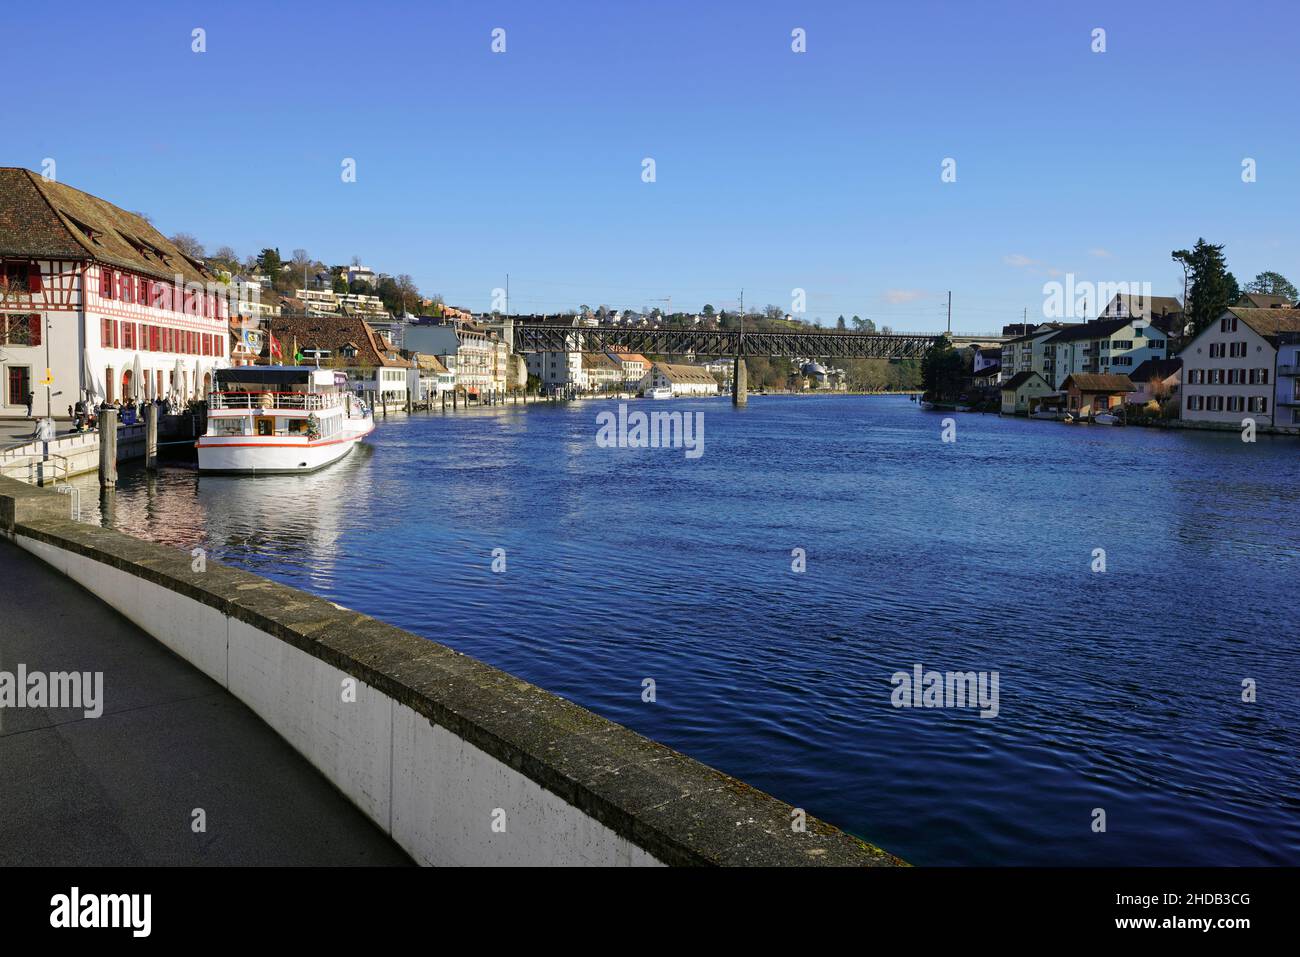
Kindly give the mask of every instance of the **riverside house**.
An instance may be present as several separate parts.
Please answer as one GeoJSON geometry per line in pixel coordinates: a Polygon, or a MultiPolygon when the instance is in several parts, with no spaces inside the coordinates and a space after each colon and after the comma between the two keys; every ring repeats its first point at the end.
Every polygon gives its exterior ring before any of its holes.
{"type": "Polygon", "coordinates": [[[1074,374],[1126,374],[1147,361],[1164,359],[1167,354],[1167,334],[1148,319],[1139,316],[1096,320],[1062,329],[1043,342],[1051,375],[1047,376],[1057,390],[1063,390],[1066,378],[1074,374]]]}
{"type": "Polygon", "coordinates": [[[347,374],[350,388],[363,392],[376,392],[388,404],[404,405],[409,390],[408,373],[412,364],[363,319],[357,316],[291,316],[272,320],[271,332],[283,352],[285,363],[293,363],[295,348],[303,355],[302,363],[337,369],[347,374]]]}
{"type": "Polygon", "coordinates": [[[1244,418],[1252,418],[1258,427],[1296,427],[1295,374],[1281,375],[1282,369],[1294,370],[1295,352],[1291,347],[1300,331],[1300,309],[1282,309],[1231,307],[1190,341],[1179,355],[1183,361],[1182,418],[1190,422],[1213,423],[1240,428],[1244,418]],[[1285,350],[1291,364],[1279,363],[1279,347],[1285,350]]]}
{"type": "Polygon", "coordinates": [[[1033,328],[1029,331],[1003,342],[1000,355],[1001,377],[1004,381],[1026,371],[1038,372],[1048,382],[1055,382],[1051,359],[1045,344],[1059,331],[1077,325],[1057,322],[1048,322],[1033,328]]]}
{"type": "Polygon", "coordinates": [[[1067,409],[1078,418],[1090,418],[1098,414],[1122,408],[1129,394],[1135,392],[1135,387],[1126,374],[1075,373],[1068,376],[1062,386],[1067,398],[1067,409]]]}
{"type": "Polygon", "coordinates": [[[1162,403],[1170,399],[1177,399],[1181,379],[1182,359],[1172,358],[1161,360],[1146,360],[1128,376],[1137,390],[1127,400],[1130,404],[1143,405],[1153,400],[1162,403]]]}
{"type": "Polygon", "coordinates": [[[657,388],[670,387],[674,396],[716,395],[719,391],[718,382],[712,373],[699,366],[684,364],[673,364],[662,362],[655,362],[640,384],[641,391],[647,393],[657,388]]]}
{"type": "Polygon", "coordinates": [[[1278,351],[1276,369],[1274,428],[1289,431],[1300,431],[1300,331],[1279,331],[1276,335],[1278,351]]]}
{"type": "Polygon", "coordinates": [[[1026,370],[1018,373],[1001,384],[1001,412],[1006,415],[1019,414],[1028,414],[1031,399],[1037,399],[1052,392],[1051,387],[1039,372],[1026,370]]]}
{"type": "Polygon", "coordinates": [[[129,399],[138,391],[145,397],[197,398],[207,393],[213,371],[228,365],[230,305],[221,282],[203,263],[187,256],[143,218],[92,195],[21,168],[0,168],[0,325],[0,418],[25,416],[27,393],[33,394],[33,414],[63,416],[84,392],[101,399],[129,399]]]}

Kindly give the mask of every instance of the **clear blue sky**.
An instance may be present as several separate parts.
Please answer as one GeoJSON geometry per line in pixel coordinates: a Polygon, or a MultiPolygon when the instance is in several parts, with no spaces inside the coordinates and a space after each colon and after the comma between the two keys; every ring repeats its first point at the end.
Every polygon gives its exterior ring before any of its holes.
{"type": "Polygon", "coordinates": [[[120,4],[67,0],[55,5],[7,4],[5,57],[11,107],[0,142],[0,163],[37,169],[52,156],[60,180],[149,215],[164,233],[191,232],[211,249],[303,248],[328,263],[360,259],[385,273],[411,273],[423,291],[479,311],[509,272],[514,312],[573,306],[733,305],[742,286],[747,304],[789,306],[793,287],[807,289],[810,318],[857,314],[910,331],[942,329],[945,290],[953,289],[955,330],[981,333],[1042,310],[1042,283],[1060,271],[1095,281],[1152,282],[1156,294],[1181,294],[1181,274],[1168,252],[1203,237],[1225,244],[1229,265],[1242,282],[1271,268],[1300,283],[1300,168],[1295,3],[775,2],[168,2],[120,4]],[[1258,182],[1241,182],[1242,158],[1257,160],[1258,182]],[[193,28],[207,30],[207,53],[190,52],[193,28]],[[807,30],[807,53],[791,52],[792,28],[807,30]],[[957,160],[957,182],[939,181],[944,157],[957,160]],[[506,29],[507,53],[492,54],[490,32],[506,29]],[[344,157],[357,160],[357,183],[340,181],[344,157]],[[1090,52],[1093,28],[1106,29],[1107,52],[1090,52]],[[642,158],[656,160],[657,183],[641,182],[642,158]]]}

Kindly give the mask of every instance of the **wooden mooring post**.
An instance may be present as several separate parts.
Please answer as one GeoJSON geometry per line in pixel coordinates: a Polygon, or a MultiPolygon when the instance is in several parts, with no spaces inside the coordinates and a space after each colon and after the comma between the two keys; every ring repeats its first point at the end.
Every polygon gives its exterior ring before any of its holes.
{"type": "Polygon", "coordinates": [[[158,430],[159,408],[156,404],[151,402],[145,408],[145,461],[146,469],[150,471],[156,471],[158,467],[158,430]]]}
{"type": "Polygon", "coordinates": [[[117,419],[118,413],[116,409],[106,408],[99,412],[99,451],[100,455],[99,472],[101,488],[115,489],[117,478],[117,419]]]}

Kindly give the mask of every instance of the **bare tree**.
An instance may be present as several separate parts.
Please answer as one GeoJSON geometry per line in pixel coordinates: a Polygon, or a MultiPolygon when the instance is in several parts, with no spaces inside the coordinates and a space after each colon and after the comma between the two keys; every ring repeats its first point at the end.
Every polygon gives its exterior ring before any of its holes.
{"type": "Polygon", "coordinates": [[[178,233],[168,238],[170,242],[192,259],[204,259],[206,254],[204,247],[193,235],[186,233],[178,233]]]}

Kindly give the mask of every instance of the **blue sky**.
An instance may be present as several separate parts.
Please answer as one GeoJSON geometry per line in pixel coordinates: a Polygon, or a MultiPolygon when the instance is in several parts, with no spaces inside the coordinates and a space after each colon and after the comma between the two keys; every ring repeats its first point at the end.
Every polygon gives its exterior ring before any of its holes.
{"type": "Polygon", "coordinates": [[[268,245],[413,276],[421,289],[478,311],[510,274],[512,311],[543,311],[575,306],[733,305],[743,286],[746,304],[790,306],[792,288],[806,289],[810,318],[858,314],[905,331],[942,329],[946,290],[953,290],[955,331],[982,332],[1042,311],[1044,281],[1067,271],[1090,281],[1152,282],[1155,294],[1181,294],[1181,273],[1168,254],[1202,236],[1225,245],[1230,267],[1243,282],[1269,268],[1300,282],[1300,137],[1296,35],[1300,11],[1293,3],[584,2],[142,3],[115,5],[68,0],[55,6],[8,5],[6,63],[14,112],[0,137],[0,163],[37,169],[54,157],[60,180],[149,215],[164,233],[183,231],[246,255],[268,245]],[[791,52],[791,29],[807,30],[807,53],[791,52]],[[506,29],[506,53],[491,53],[491,30],[506,29]],[[191,52],[192,29],[206,30],[207,53],[191,52]],[[956,159],[957,182],[940,182],[941,162],[956,159]],[[357,182],[341,182],[341,161],[356,159],[357,182]],[[1241,182],[1244,157],[1257,161],[1257,182],[1241,182]],[[641,182],[643,158],[656,160],[656,183],[641,182]],[[1106,29],[1106,53],[1091,52],[1091,32],[1106,29]]]}

